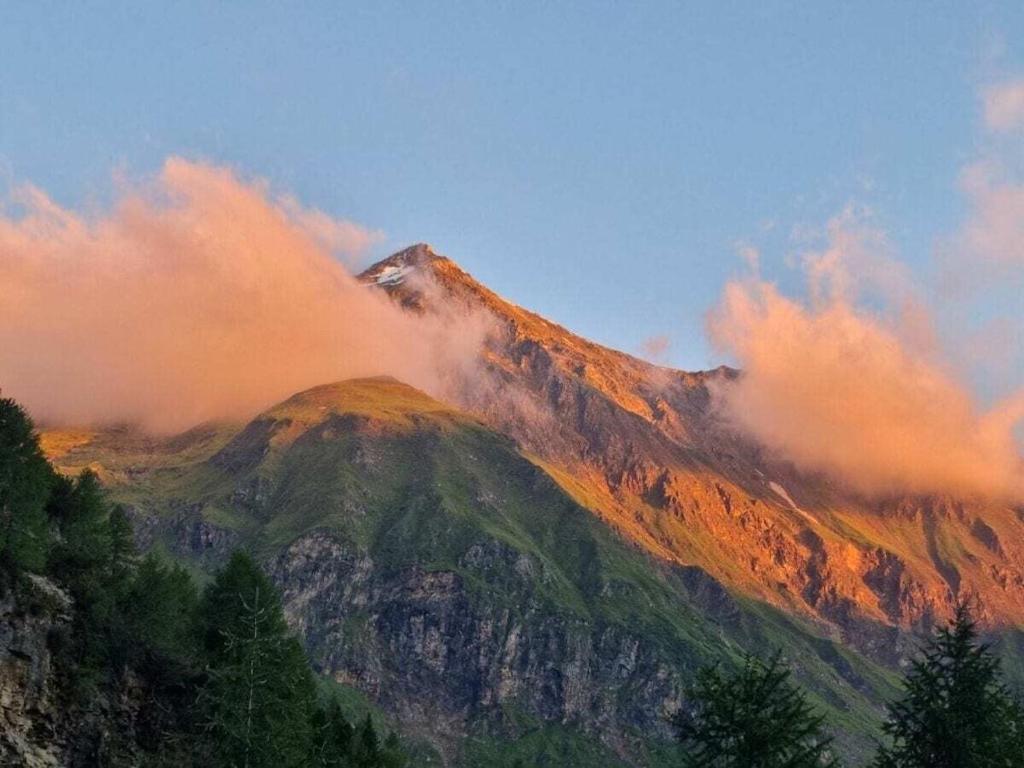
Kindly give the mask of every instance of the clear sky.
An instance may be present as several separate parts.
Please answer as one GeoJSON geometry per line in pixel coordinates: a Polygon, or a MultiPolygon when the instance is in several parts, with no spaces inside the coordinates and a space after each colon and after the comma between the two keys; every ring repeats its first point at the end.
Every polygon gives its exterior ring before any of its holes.
{"type": "Polygon", "coordinates": [[[718,300],[723,283],[740,269],[736,243],[756,245],[774,278],[796,283],[785,267],[794,228],[819,227],[851,202],[870,206],[904,259],[924,271],[936,240],[950,233],[963,213],[956,179],[979,145],[979,90],[985,83],[1024,72],[1024,3],[498,3],[21,3],[0,5],[0,184],[31,181],[68,207],[93,206],[110,194],[112,170],[146,175],[171,154],[229,165],[331,214],[386,232],[374,257],[413,242],[427,240],[500,293],[601,342],[634,352],[648,336],[667,334],[672,339],[671,363],[692,369],[718,363],[703,334],[704,313],[718,300]]]}

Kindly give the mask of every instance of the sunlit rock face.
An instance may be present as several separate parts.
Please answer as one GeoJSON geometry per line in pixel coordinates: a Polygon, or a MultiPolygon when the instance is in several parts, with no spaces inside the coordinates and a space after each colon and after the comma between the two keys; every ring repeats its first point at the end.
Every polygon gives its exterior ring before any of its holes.
{"type": "Polygon", "coordinates": [[[977,498],[960,499],[949,496],[863,496],[836,478],[803,473],[728,427],[716,412],[714,391],[740,374],[728,368],[692,373],[667,369],[593,343],[498,296],[422,243],[400,252],[365,271],[360,278],[414,312],[447,312],[455,305],[485,312],[494,319],[480,367],[447,394],[451,399],[510,436],[580,502],[627,537],[660,558],[701,567],[732,588],[818,620],[849,642],[883,655],[894,650],[886,626],[923,629],[947,616],[956,596],[975,596],[983,619],[995,626],[1015,626],[1024,620],[1024,507],[977,498]]]}

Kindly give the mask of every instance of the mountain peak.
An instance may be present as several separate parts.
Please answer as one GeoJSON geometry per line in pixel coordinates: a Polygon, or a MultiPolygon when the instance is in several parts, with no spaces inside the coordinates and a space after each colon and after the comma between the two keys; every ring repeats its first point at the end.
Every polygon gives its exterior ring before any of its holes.
{"type": "Polygon", "coordinates": [[[364,283],[375,284],[386,287],[401,285],[409,275],[420,269],[428,267],[434,263],[448,259],[437,254],[428,243],[417,243],[397,252],[382,260],[377,262],[358,275],[358,279],[364,283]]]}

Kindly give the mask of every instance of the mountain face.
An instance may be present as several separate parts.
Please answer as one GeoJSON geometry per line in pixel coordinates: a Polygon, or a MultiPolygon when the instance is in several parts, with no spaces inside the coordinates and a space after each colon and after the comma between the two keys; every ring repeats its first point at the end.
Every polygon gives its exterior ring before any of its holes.
{"type": "Polygon", "coordinates": [[[391,379],[368,379],[322,386],[294,396],[241,427],[201,430],[163,441],[126,433],[48,434],[47,446],[67,470],[86,464],[101,468],[115,497],[132,508],[142,543],[203,566],[217,564],[239,545],[256,552],[281,589],[290,623],[303,637],[317,671],[372,700],[411,736],[431,744],[446,765],[502,765],[516,755],[535,765],[671,765],[672,737],[666,719],[682,705],[682,687],[698,667],[718,659],[737,660],[744,649],[785,647],[816,701],[849,727],[840,740],[852,752],[863,750],[877,712],[873,701],[891,690],[890,673],[764,604],[733,596],[701,570],[654,558],[616,533],[576,501],[508,438],[474,417],[391,379]]]}
{"type": "Polygon", "coordinates": [[[368,269],[361,279],[380,286],[405,308],[427,313],[454,303],[489,314],[495,321],[483,361],[485,375],[452,394],[457,402],[515,440],[573,496],[626,537],[659,558],[704,569],[729,588],[815,620],[825,630],[867,652],[892,659],[903,651],[898,630],[924,629],[948,616],[956,596],[976,595],[982,617],[993,626],[1014,627],[1024,621],[1024,508],[949,497],[863,498],[826,477],[805,475],[736,434],[716,416],[713,393],[739,373],[725,368],[695,374],[669,370],[594,344],[500,298],[425,245],[416,245],[368,269]]]}
{"type": "Polygon", "coordinates": [[[511,765],[516,756],[537,765],[671,765],[672,745],[666,719],[683,704],[682,686],[702,663],[780,649],[839,731],[839,746],[850,756],[865,754],[915,630],[944,618],[955,595],[976,594],[985,620],[994,628],[1015,627],[1024,615],[1024,510],[945,498],[862,499],[824,477],[805,476],[732,431],[715,416],[714,392],[739,374],[726,368],[695,374],[669,370],[594,344],[500,298],[422,244],[394,255],[360,275],[370,290],[383,290],[409,313],[472,316],[490,328],[478,365],[448,381],[443,403],[392,379],[367,379],[323,385],[296,395],[244,425],[207,425],[167,440],[123,430],[62,430],[43,435],[49,457],[70,472],[91,465],[135,517],[140,541],[203,567],[219,563],[238,545],[255,551],[281,588],[290,622],[303,636],[316,669],[389,713],[406,733],[429,743],[445,765],[511,765]]]}

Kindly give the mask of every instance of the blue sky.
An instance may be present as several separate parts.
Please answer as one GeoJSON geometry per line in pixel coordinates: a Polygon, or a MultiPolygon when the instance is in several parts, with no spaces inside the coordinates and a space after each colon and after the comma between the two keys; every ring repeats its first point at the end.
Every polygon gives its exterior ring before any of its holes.
{"type": "Polygon", "coordinates": [[[672,341],[671,363],[693,369],[721,362],[705,341],[702,320],[728,278],[740,270],[737,242],[759,246],[770,275],[791,288],[800,280],[784,266],[794,227],[818,227],[852,201],[871,208],[905,260],[924,274],[936,240],[952,232],[963,213],[956,177],[979,149],[979,87],[1023,71],[1024,5],[1016,3],[537,3],[182,3],[167,4],[7,3],[0,10],[0,183],[32,181],[66,206],[97,206],[110,194],[112,170],[149,174],[169,155],[213,161],[265,179],[304,203],[386,233],[376,257],[415,241],[429,241],[500,293],[598,341],[635,352],[646,337],[668,333],[672,341]]]}

